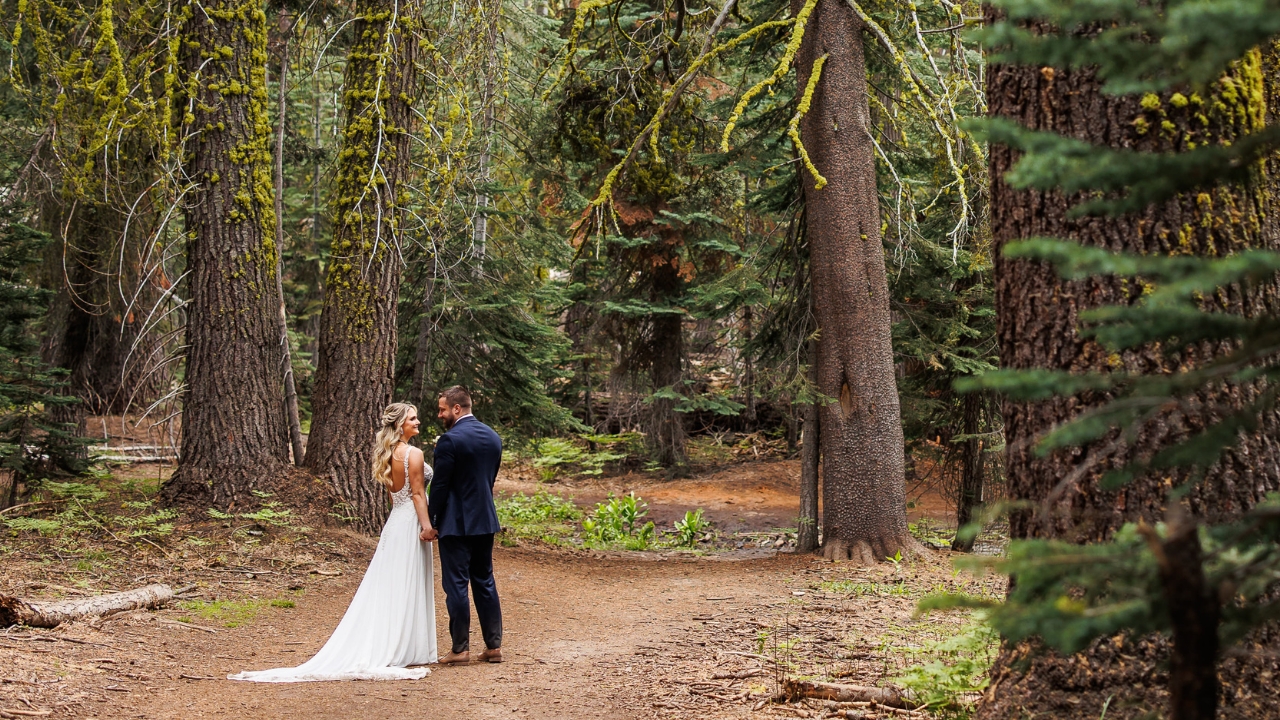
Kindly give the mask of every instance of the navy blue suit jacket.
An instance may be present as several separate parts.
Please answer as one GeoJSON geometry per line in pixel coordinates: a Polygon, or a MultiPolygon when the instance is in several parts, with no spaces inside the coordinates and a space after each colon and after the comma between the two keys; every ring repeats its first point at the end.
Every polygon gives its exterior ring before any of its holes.
{"type": "Polygon", "coordinates": [[[431,523],[441,537],[495,534],[501,530],[493,499],[493,487],[502,457],[502,441],[496,432],[472,416],[466,416],[458,420],[453,427],[438,439],[434,449],[433,476],[430,486],[428,500],[431,523]]]}

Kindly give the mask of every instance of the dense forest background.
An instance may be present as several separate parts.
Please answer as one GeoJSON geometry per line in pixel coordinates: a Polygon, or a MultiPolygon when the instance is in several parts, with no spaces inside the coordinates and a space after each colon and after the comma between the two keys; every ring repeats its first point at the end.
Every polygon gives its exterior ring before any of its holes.
{"type": "Polygon", "coordinates": [[[369,481],[369,435],[385,403],[406,399],[431,416],[439,390],[460,383],[514,452],[586,473],[636,471],[671,480],[696,471],[695,445],[708,438],[800,458],[796,550],[866,565],[929,553],[908,529],[906,506],[924,483],[955,508],[953,550],[968,553],[981,526],[1007,519],[1008,552],[974,562],[1012,577],[1006,601],[952,595],[926,600],[924,607],[980,606],[1004,639],[979,716],[1061,712],[1064,695],[1103,711],[1142,667],[1141,701],[1114,710],[1127,718],[1161,705],[1175,718],[1266,717],[1274,695],[1280,472],[1277,468],[1277,109],[1280,105],[1280,9],[1274,0],[899,3],[880,0],[583,1],[567,5],[479,0],[364,0],[300,3],[23,0],[0,8],[6,75],[0,86],[0,448],[5,508],[39,504],[42,484],[92,465],[89,416],[161,430],[152,452],[178,461],[157,499],[167,507],[228,514],[297,477],[318,480],[344,524],[374,534],[386,514],[386,497],[369,481]]]}
{"type": "MultiPolygon", "coordinates": [[[[40,292],[39,357],[42,365],[66,369],[51,393],[80,399],[59,409],[58,421],[106,414],[173,423],[176,452],[184,406],[199,396],[228,406],[234,389],[255,372],[289,384],[288,401],[271,391],[263,439],[279,462],[290,415],[327,458],[334,452],[314,417],[361,416],[394,396],[431,409],[438,390],[459,383],[475,392],[478,412],[516,444],[569,436],[670,476],[687,472],[686,438],[712,432],[765,433],[799,452],[806,403],[833,403],[808,377],[818,344],[801,185],[814,182],[797,150],[800,97],[789,72],[798,38],[785,3],[729,4],[726,11],[620,2],[579,8],[504,4],[225,6],[237,15],[265,12],[242,29],[244,46],[222,45],[230,81],[184,73],[184,49],[201,43],[181,33],[199,28],[167,5],[32,5],[11,9],[4,149],[8,213],[45,243],[24,271],[40,292]],[[203,344],[189,332],[207,276],[192,254],[204,251],[190,208],[211,172],[191,169],[218,114],[194,120],[199,82],[225,99],[248,98],[242,162],[258,161],[238,190],[255,207],[231,211],[231,225],[256,217],[266,252],[241,312],[263,315],[256,342],[279,335],[285,358],[230,354],[222,338],[196,379],[203,344]],[[325,304],[368,307],[364,342],[387,360],[356,357],[327,371],[382,379],[370,399],[338,394],[325,380],[325,304]],[[370,59],[375,84],[387,63],[402,63],[403,124],[357,137],[359,122],[382,122],[382,110],[360,117],[355,59],[370,59]],[[382,181],[395,188],[369,253],[342,236],[354,201],[382,181]],[[380,134],[402,136],[397,165],[384,180],[389,155],[361,166],[380,134]],[[372,30],[395,40],[360,51],[372,30]],[[273,302],[284,308],[284,327],[272,331],[273,302]]],[[[878,7],[883,43],[868,45],[866,62],[891,327],[892,367],[901,401],[906,443],[944,462],[999,447],[999,422],[989,402],[956,396],[950,380],[995,367],[994,332],[982,151],[958,124],[983,112],[982,57],[960,32],[979,9],[941,2],[924,8],[878,7]]],[[[355,472],[355,464],[317,457],[308,467],[355,472]]],[[[210,252],[254,253],[233,245],[210,252]]]]}

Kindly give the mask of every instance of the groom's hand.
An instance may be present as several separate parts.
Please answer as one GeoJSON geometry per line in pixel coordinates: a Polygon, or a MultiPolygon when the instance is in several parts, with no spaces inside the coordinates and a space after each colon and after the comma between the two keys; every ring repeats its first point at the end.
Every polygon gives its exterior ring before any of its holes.
{"type": "Polygon", "coordinates": [[[434,528],[429,528],[421,531],[420,536],[420,540],[430,542],[437,540],[438,534],[434,528]]]}

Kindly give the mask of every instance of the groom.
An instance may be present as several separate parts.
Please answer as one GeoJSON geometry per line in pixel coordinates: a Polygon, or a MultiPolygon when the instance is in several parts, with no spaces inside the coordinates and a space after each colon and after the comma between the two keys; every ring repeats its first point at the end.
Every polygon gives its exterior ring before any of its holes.
{"type": "Polygon", "coordinates": [[[438,401],[438,416],[447,432],[438,439],[434,452],[434,475],[429,492],[429,506],[433,530],[422,535],[424,540],[438,539],[442,584],[445,592],[452,646],[451,652],[439,661],[443,664],[464,664],[469,662],[470,604],[468,600],[468,582],[471,587],[486,649],[479,659],[492,663],[501,662],[502,621],[492,564],[493,537],[500,529],[492,494],[502,455],[502,441],[495,431],[471,415],[472,400],[468,392],[459,385],[441,392],[438,401]]]}

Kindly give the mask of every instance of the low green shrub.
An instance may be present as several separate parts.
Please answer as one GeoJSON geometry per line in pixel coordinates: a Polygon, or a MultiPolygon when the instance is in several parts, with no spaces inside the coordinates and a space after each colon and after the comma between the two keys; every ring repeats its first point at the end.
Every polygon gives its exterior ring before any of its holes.
{"type": "Polygon", "coordinates": [[[904,688],[912,702],[927,706],[936,716],[964,720],[970,717],[973,705],[989,684],[988,671],[999,646],[999,636],[981,613],[975,613],[975,618],[957,633],[943,640],[927,643],[912,653],[929,659],[922,664],[910,666],[893,681],[904,688]]]}
{"type": "Polygon", "coordinates": [[[638,550],[647,549],[653,542],[656,536],[654,524],[650,521],[637,528],[637,524],[648,514],[648,505],[633,492],[619,498],[610,493],[605,503],[598,503],[591,516],[582,523],[585,539],[590,545],[605,546],[616,543],[621,544],[627,549],[638,550]]]}
{"type": "Polygon", "coordinates": [[[676,521],[674,525],[675,533],[675,544],[683,546],[694,547],[701,535],[706,532],[710,524],[703,518],[704,512],[701,507],[696,510],[686,511],[684,518],[676,521]]]}

